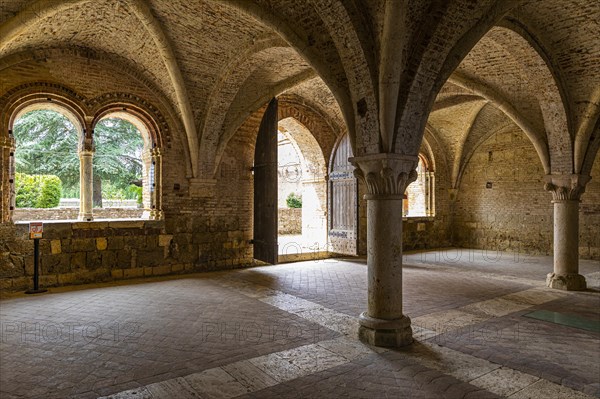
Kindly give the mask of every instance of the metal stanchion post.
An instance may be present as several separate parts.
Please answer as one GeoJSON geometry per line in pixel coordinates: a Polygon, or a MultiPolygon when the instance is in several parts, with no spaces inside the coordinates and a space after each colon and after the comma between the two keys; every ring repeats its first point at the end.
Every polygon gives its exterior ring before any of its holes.
{"type": "Polygon", "coordinates": [[[48,290],[39,288],[39,259],[40,261],[39,252],[39,243],[40,239],[35,237],[34,242],[34,267],[33,284],[33,288],[24,292],[27,294],[34,294],[46,292],[48,290]]]}

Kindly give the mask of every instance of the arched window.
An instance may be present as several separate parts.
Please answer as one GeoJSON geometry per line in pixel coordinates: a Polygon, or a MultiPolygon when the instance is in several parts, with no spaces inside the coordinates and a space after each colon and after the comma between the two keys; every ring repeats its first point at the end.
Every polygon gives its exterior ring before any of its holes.
{"type": "Polygon", "coordinates": [[[142,199],[143,185],[142,173],[143,169],[142,155],[144,144],[141,134],[135,126],[126,120],[118,118],[105,118],[95,125],[94,134],[95,151],[93,161],[93,203],[95,208],[114,209],[142,208],[142,199]]]}
{"type": "Polygon", "coordinates": [[[430,163],[424,154],[420,153],[417,169],[418,176],[416,180],[407,187],[404,200],[403,213],[403,217],[430,217],[435,215],[434,198],[435,181],[433,169],[431,171],[430,163]]]}
{"type": "Polygon", "coordinates": [[[96,214],[114,218],[145,218],[158,219],[162,216],[157,213],[155,192],[160,152],[155,148],[146,124],[136,116],[124,111],[105,113],[94,126],[94,138],[95,148],[93,164],[93,200],[96,214]]]}
{"type": "Polygon", "coordinates": [[[80,164],[77,152],[82,129],[77,117],[65,108],[54,104],[36,104],[24,108],[16,115],[12,130],[15,141],[14,173],[11,173],[14,182],[13,209],[13,220],[61,220],[76,219],[78,214],[80,171],[80,164]]]}

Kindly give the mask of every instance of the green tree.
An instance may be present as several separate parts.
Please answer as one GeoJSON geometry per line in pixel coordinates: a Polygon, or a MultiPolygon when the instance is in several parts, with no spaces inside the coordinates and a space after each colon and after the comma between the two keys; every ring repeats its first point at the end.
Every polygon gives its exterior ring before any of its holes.
{"type": "Polygon", "coordinates": [[[76,130],[72,123],[64,116],[58,112],[47,110],[35,110],[27,113],[17,120],[13,127],[13,132],[16,142],[15,160],[16,164],[16,172],[25,173],[31,175],[37,174],[46,175],[55,175],[59,177],[64,187],[71,189],[79,186],[79,160],[77,152],[77,145],[78,139],[76,130]]]}
{"type": "Polygon", "coordinates": [[[129,186],[134,182],[140,182],[142,177],[142,163],[141,159],[143,148],[143,139],[137,128],[129,122],[119,118],[108,118],[101,121],[95,126],[94,137],[96,151],[94,157],[94,206],[101,206],[102,190],[102,181],[109,182],[109,184],[121,193],[114,197],[130,198],[137,198],[135,194],[130,193],[129,186]]]}
{"type": "MultiPolygon", "coordinates": [[[[78,141],[77,131],[68,118],[57,112],[49,110],[36,110],[27,113],[16,121],[13,130],[17,146],[15,155],[17,172],[32,174],[43,174],[59,176],[65,192],[77,192],[79,184],[79,158],[77,153],[78,141]]],[[[127,188],[134,182],[140,182],[142,175],[141,155],[143,148],[143,140],[137,128],[129,122],[116,118],[108,118],[99,122],[95,127],[94,134],[95,152],[93,165],[94,181],[94,204],[101,206],[102,181],[109,181],[111,185],[122,191],[125,198],[137,198],[127,188]]]]}

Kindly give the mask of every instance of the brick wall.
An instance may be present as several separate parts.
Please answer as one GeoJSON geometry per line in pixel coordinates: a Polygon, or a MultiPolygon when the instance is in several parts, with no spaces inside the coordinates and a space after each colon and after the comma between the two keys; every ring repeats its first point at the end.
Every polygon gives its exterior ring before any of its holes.
{"type": "MultiPolygon", "coordinates": [[[[515,129],[494,134],[477,149],[465,170],[455,206],[451,238],[454,244],[463,247],[497,250],[519,251],[526,254],[552,255],[553,247],[553,209],[551,193],[544,191],[544,172],[534,147],[523,133],[515,129]],[[491,183],[491,188],[486,188],[487,183],[491,183]]],[[[598,231],[600,224],[600,182],[600,165],[597,161],[591,176],[598,176],[588,184],[586,192],[583,196],[580,211],[580,257],[585,258],[600,259],[598,231]]]]}

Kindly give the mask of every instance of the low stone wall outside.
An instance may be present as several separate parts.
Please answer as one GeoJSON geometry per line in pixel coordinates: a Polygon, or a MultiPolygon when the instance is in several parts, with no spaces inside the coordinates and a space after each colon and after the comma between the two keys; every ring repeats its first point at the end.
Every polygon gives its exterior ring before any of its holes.
{"type": "Polygon", "coordinates": [[[278,233],[282,235],[287,235],[302,234],[302,208],[278,208],[278,233]]]}
{"type": "MultiPolygon", "coordinates": [[[[13,221],[46,220],[77,220],[79,213],[79,207],[72,207],[70,208],[50,208],[46,209],[34,208],[20,208],[15,210],[13,216],[13,221]]],[[[142,208],[135,208],[94,208],[94,219],[130,219],[141,218],[144,211],[142,208]]]]}

